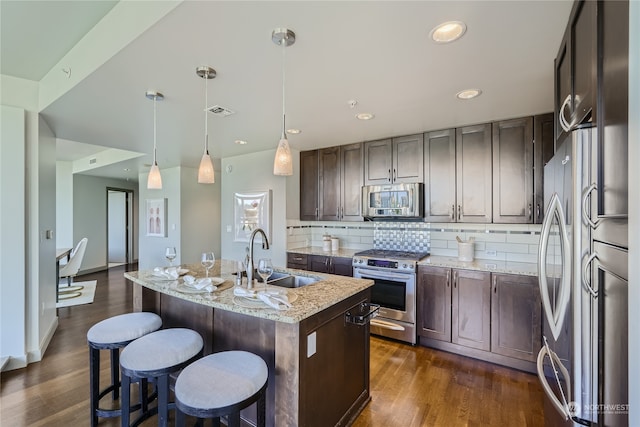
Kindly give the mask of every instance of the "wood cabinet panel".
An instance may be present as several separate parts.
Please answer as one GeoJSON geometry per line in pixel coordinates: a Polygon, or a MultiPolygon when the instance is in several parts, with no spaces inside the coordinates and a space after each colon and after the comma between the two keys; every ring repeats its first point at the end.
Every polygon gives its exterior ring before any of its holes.
{"type": "Polygon", "coordinates": [[[397,183],[408,183],[423,182],[424,178],[423,157],[423,151],[424,143],[422,134],[393,138],[392,142],[393,152],[392,182],[397,183]]]}
{"type": "Polygon", "coordinates": [[[391,182],[392,157],[392,143],[390,138],[384,140],[364,142],[364,179],[365,185],[373,185],[386,184],[391,182]]]}
{"type": "Polygon", "coordinates": [[[452,342],[461,345],[486,351],[490,351],[491,291],[490,273],[475,271],[453,269],[452,311],[452,342]]]}
{"type": "Polygon", "coordinates": [[[536,277],[493,273],[493,294],[491,300],[491,351],[503,355],[534,362],[542,345],[541,334],[542,322],[541,301],[536,277]]]}
{"type": "Polygon", "coordinates": [[[554,131],[554,117],[553,113],[534,116],[534,171],[533,175],[534,185],[534,223],[541,224],[544,217],[544,165],[552,158],[555,151],[554,144],[555,144],[554,131]]]}
{"type": "Polygon", "coordinates": [[[431,338],[447,342],[451,342],[451,305],[452,301],[451,274],[451,269],[442,267],[432,267],[420,266],[418,271],[417,292],[417,320],[418,326],[417,330],[420,337],[431,338]]]}
{"type": "Polygon", "coordinates": [[[339,220],[340,216],[340,147],[332,147],[319,150],[319,198],[318,202],[319,208],[319,220],[339,220]]]}
{"type": "Polygon", "coordinates": [[[323,273],[333,274],[352,277],[352,259],[344,257],[337,257],[318,255],[309,255],[309,270],[312,271],[323,273]]]}
{"type": "Polygon", "coordinates": [[[492,124],[493,180],[493,223],[532,223],[534,214],[533,193],[533,117],[521,118],[496,122],[492,124]]]}
{"type": "Polygon", "coordinates": [[[318,150],[304,151],[300,153],[300,220],[317,220],[319,211],[318,202],[318,196],[319,192],[318,185],[319,178],[318,159],[318,150]]]}
{"type": "Polygon", "coordinates": [[[429,132],[424,135],[425,146],[424,150],[425,188],[424,198],[425,202],[425,220],[432,222],[455,222],[456,190],[456,161],[455,128],[439,131],[429,132]]]}
{"type": "Polygon", "coordinates": [[[492,157],[491,124],[468,126],[456,129],[456,197],[457,203],[456,210],[457,222],[491,223],[492,217],[492,157]]]}
{"type": "Polygon", "coordinates": [[[340,183],[340,203],[341,209],[340,216],[340,220],[345,221],[362,221],[362,199],[363,173],[363,144],[361,143],[340,146],[340,172],[341,176],[340,183]]]}
{"type": "Polygon", "coordinates": [[[304,270],[308,270],[308,256],[305,254],[294,253],[288,252],[287,255],[287,268],[292,268],[304,270]]]}

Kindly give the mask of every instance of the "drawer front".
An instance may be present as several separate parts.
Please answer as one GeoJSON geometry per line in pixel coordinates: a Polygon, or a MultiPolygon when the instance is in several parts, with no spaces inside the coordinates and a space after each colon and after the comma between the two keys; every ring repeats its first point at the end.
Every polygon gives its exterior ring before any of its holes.
{"type": "Polygon", "coordinates": [[[307,265],[308,259],[308,255],[304,254],[294,253],[287,253],[287,264],[292,264],[307,265]]]}

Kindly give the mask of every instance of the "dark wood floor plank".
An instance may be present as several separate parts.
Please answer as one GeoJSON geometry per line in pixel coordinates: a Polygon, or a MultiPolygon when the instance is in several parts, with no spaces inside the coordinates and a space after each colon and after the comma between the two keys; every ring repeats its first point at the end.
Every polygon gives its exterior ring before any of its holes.
{"type": "MultiPolygon", "coordinates": [[[[371,337],[371,402],[355,422],[354,427],[378,427],[467,426],[471,427],[544,426],[542,410],[542,391],[536,376],[475,360],[418,346],[414,347],[393,341],[371,337]]],[[[93,304],[58,309],[59,326],[42,361],[19,370],[3,372],[0,377],[0,425],[9,427],[28,426],[89,426],[88,350],[86,343],[86,333],[92,325],[105,318],[132,311],[132,289],[123,276],[126,265],[105,271],[79,277],[76,281],[97,280],[96,294],[93,304]]],[[[100,374],[102,383],[107,384],[109,372],[108,360],[105,352],[101,362],[100,374]]],[[[100,426],[119,426],[119,419],[106,419],[100,421],[100,426]]],[[[157,421],[153,418],[142,424],[146,426],[154,425],[157,421]]],[[[108,398],[101,403],[107,407],[108,398]]]]}

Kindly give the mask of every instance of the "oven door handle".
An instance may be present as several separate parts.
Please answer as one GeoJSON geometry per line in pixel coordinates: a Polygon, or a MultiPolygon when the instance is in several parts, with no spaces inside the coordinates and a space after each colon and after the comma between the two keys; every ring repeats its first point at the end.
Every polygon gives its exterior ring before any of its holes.
{"type": "Polygon", "coordinates": [[[405,329],[406,328],[402,326],[395,323],[389,322],[383,320],[377,319],[371,319],[370,321],[370,325],[372,326],[376,326],[384,329],[400,331],[404,331],[405,329]]]}
{"type": "Polygon", "coordinates": [[[358,278],[369,279],[380,279],[384,280],[393,279],[397,279],[401,281],[407,281],[407,275],[403,274],[399,274],[391,272],[381,272],[369,270],[358,270],[358,278]]]}

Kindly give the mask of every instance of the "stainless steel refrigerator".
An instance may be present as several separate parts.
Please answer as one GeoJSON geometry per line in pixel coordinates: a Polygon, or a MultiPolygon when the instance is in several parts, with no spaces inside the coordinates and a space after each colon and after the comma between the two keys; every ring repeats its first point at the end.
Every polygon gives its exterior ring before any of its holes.
{"type": "Polygon", "coordinates": [[[627,360],[627,300],[626,251],[623,247],[598,241],[598,228],[607,218],[598,218],[597,182],[600,158],[595,128],[585,127],[571,131],[544,169],[545,219],[542,226],[538,260],[540,289],[544,315],[543,344],[537,359],[538,374],[545,393],[545,421],[547,426],[559,425],[566,426],[580,425],[623,426],[628,425],[627,360]]]}

